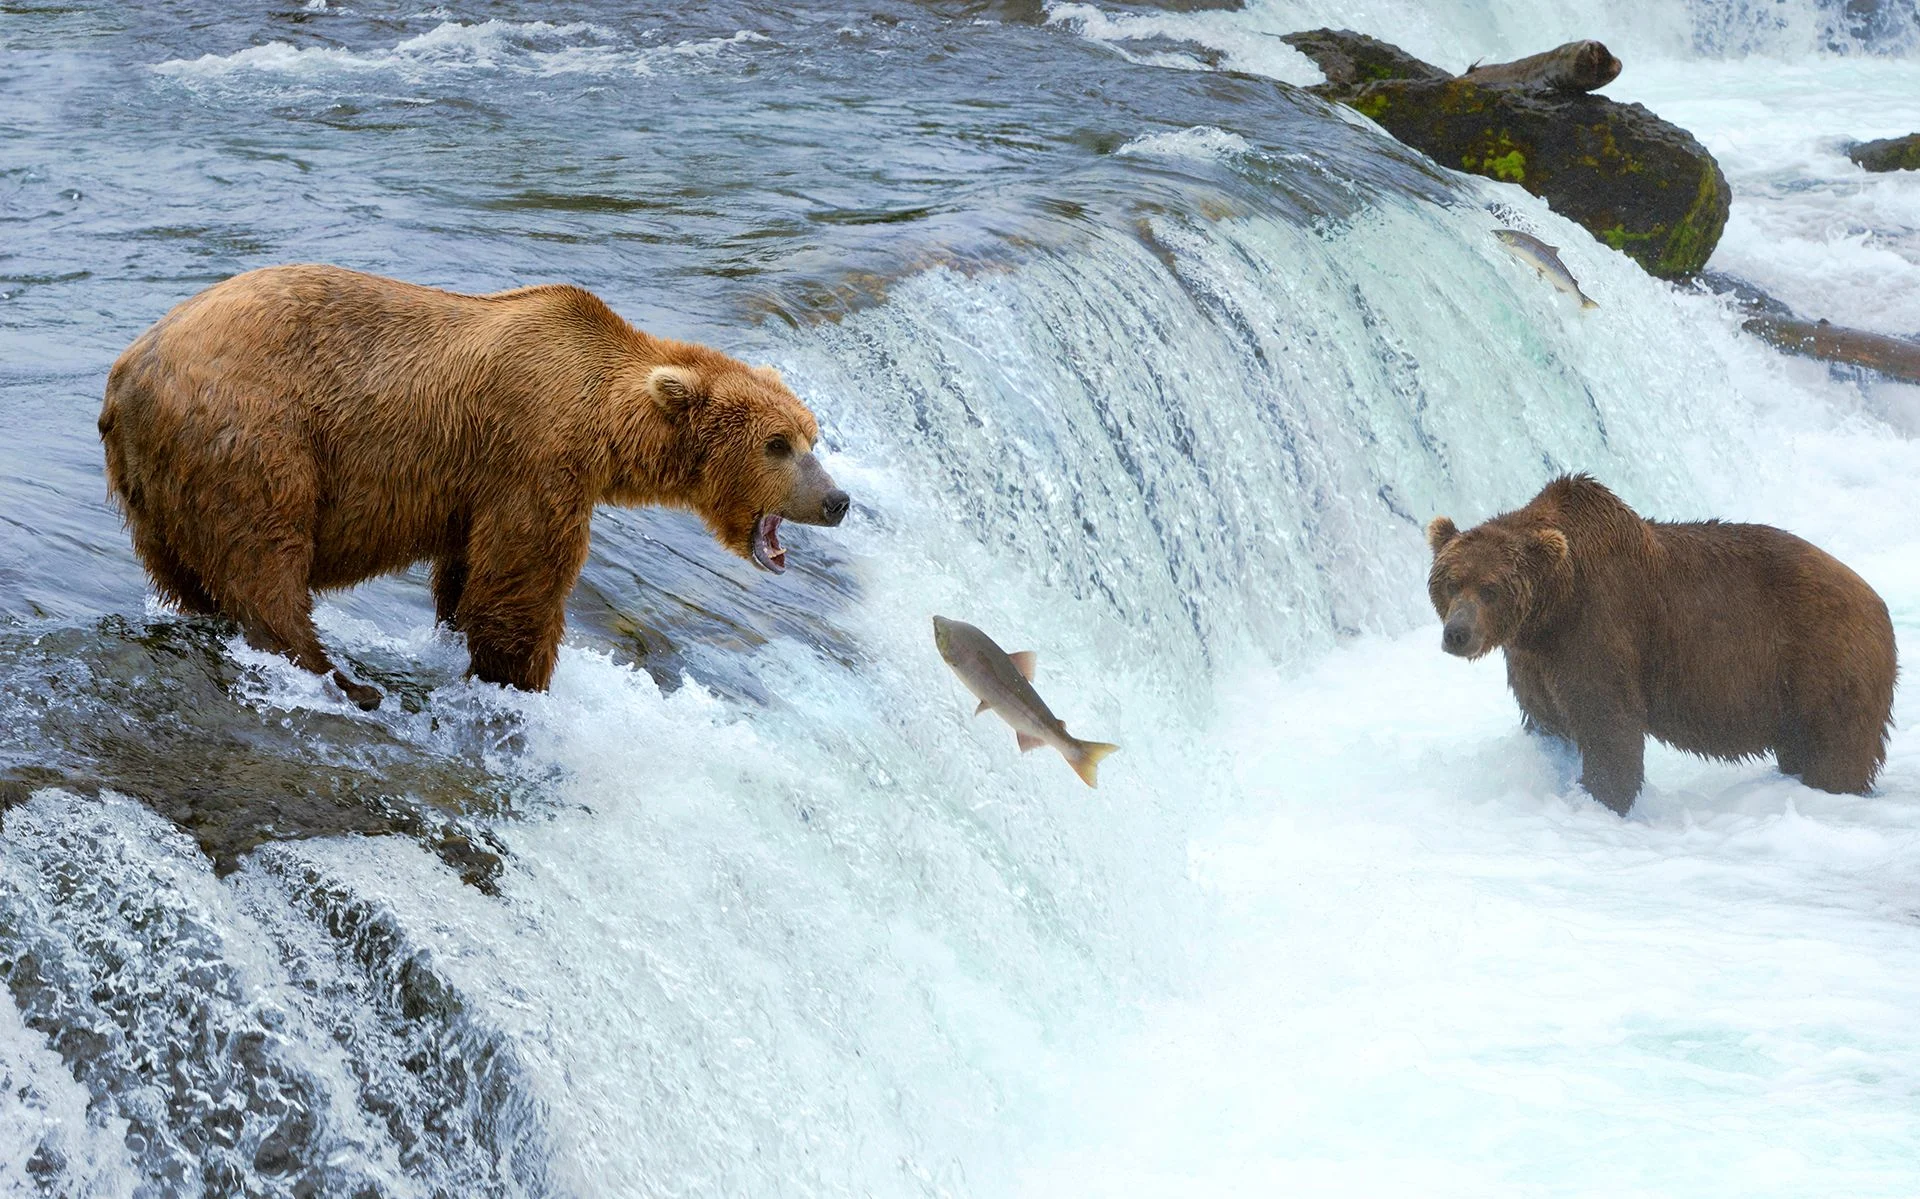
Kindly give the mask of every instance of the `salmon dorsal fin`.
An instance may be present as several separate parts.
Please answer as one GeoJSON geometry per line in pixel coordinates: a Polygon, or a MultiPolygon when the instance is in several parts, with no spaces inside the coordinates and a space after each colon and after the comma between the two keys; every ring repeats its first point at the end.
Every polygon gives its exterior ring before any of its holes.
{"type": "Polygon", "coordinates": [[[990,702],[984,699],[980,701],[973,714],[976,716],[988,712],[991,707],[990,702]]]}
{"type": "Polygon", "coordinates": [[[1044,743],[1040,738],[1016,730],[1016,739],[1021,752],[1028,752],[1044,743]]]}
{"type": "Polygon", "coordinates": [[[1021,651],[1007,655],[1009,659],[1022,676],[1030,682],[1034,680],[1036,665],[1036,656],[1034,651],[1021,651]]]}

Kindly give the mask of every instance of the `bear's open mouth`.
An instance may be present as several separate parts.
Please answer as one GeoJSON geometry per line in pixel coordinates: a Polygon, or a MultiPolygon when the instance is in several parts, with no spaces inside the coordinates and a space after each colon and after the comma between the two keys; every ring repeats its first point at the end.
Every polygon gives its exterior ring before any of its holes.
{"type": "Polygon", "coordinates": [[[773,573],[782,573],[786,568],[786,552],[778,537],[778,529],[782,519],[778,514],[767,514],[760,517],[755,526],[751,548],[751,555],[754,562],[762,568],[773,573]]]}

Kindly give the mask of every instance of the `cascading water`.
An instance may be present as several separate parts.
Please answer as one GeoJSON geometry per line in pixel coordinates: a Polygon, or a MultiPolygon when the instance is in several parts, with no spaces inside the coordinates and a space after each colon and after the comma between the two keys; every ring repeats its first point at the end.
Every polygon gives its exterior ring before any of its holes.
{"type": "MultiPolygon", "coordinates": [[[[1920,1047],[1906,1014],[1919,990],[1920,743],[1901,730],[1878,794],[1833,797],[1779,776],[1657,751],[1630,821],[1578,789],[1575,766],[1520,733],[1498,666],[1440,655],[1425,600],[1422,524],[1521,502],[1554,472],[1592,470],[1644,511],[1786,524],[1834,550],[1885,593],[1910,654],[1920,589],[1914,445],[1888,428],[1903,392],[1785,363],[1740,333],[1721,303],[1654,282],[1514,189],[1443,176],[1333,112],[1224,76],[1126,63],[1079,6],[1057,6],[1052,27],[901,8],[783,25],[713,13],[710,27],[669,32],[584,6],[542,22],[381,17],[303,42],[304,25],[130,59],[145,92],[213,122],[159,169],[223,214],[288,196],[251,232],[150,233],[87,250],[110,216],[61,215],[59,185],[141,200],[126,164],[79,149],[61,177],[63,119],[18,117],[35,156],[0,173],[43,240],[34,261],[79,255],[102,279],[47,282],[57,271],[9,279],[21,296],[4,329],[7,403],[17,397],[48,469],[4,459],[15,574],[4,572],[1,763],[26,783],[0,842],[0,1179],[26,1195],[1912,1194],[1920,1047]],[[418,583],[383,584],[321,606],[322,631],[395,699],[375,717],[219,634],[141,611],[124,538],[101,508],[90,436],[105,361],[169,300],[242,264],[343,254],[378,270],[481,288],[573,271],[642,323],[774,362],[817,408],[832,469],[860,509],[842,530],[792,537],[795,570],[777,582],[728,561],[688,519],[606,513],[550,694],[463,684],[464,649],[430,622],[418,583]],[[1039,686],[1074,732],[1123,745],[1087,792],[1057,760],[1020,755],[935,655],[934,613],[972,620],[1008,647],[1040,651],[1039,686]],[[208,814],[256,792],[270,804],[345,795],[358,824],[264,832],[214,854],[208,814]],[[1525,225],[1562,247],[1599,309],[1581,312],[1490,237],[1525,225]],[[217,122],[230,106],[275,105],[288,145],[230,144],[217,122]],[[422,154],[448,153],[444,173],[406,174],[361,122],[423,138],[422,154]],[[712,145],[673,161],[624,122],[641,101],[678,137],[712,145]],[[627,158],[537,157],[548,138],[596,134],[627,158]],[[810,113],[769,70],[848,99],[810,113]],[[854,177],[858,136],[889,147],[878,173],[854,177]],[[755,119],[739,129],[712,115],[729,87],[755,119]],[[473,846],[499,850],[499,870],[462,881],[473,846]],[[443,123],[479,145],[460,166],[443,123]]],[[[1256,7],[1245,14],[1111,15],[1260,42],[1273,22],[1323,22],[1256,7]]],[[[1427,13],[1470,41],[1476,25],[1539,48],[1506,12],[1427,13]]],[[[22,72],[65,54],[27,38],[6,48],[22,72]]]]}

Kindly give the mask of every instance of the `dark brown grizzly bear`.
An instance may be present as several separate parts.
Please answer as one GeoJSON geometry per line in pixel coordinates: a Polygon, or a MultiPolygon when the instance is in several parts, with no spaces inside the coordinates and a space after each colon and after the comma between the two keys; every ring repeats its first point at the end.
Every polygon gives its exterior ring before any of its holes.
{"type": "Polygon", "coordinates": [[[99,421],[110,487],[128,519],[136,549],[163,598],[189,612],[224,615],[239,623],[251,643],[334,679],[363,709],[379,706],[380,692],[333,669],[310,620],[312,595],[431,559],[436,616],[467,636],[472,676],[525,689],[547,687],[564,627],[564,602],[587,555],[592,512],[597,503],[674,505],[699,513],[722,544],[771,572],[785,569],[779,521],[837,525],[850,505],[815,458],[816,420],[771,368],[750,366],[708,347],[645,335],[577,286],[538,286],[481,296],[462,295],[318,264],[262,269],[230,278],[181,303],[132,343],[113,365],[99,421]]]}
{"type": "Polygon", "coordinates": [[[1553,481],[1524,507],[1462,532],[1445,516],[1429,524],[1431,602],[1445,621],[1443,648],[1471,660],[1498,648],[1505,650],[1509,681],[1529,729],[1572,741],[1582,753],[1584,787],[1610,808],[1625,815],[1642,786],[1645,735],[1698,755],[1733,760],[1775,753],[1781,770],[1825,791],[1864,793],[1884,761],[1897,667],[1894,632],[1882,598],[1852,570],[1808,542],[1771,526],[1720,522],[1647,522],[1588,475],[1553,481]]]}

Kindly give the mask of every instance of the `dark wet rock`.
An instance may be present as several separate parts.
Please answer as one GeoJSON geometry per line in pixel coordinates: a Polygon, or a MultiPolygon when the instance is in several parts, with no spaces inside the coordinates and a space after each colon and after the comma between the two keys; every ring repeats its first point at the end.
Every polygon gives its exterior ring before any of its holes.
{"type": "Polygon", "coordinates": [[[1870,172],[1889,172],[1897,170],[1920,170],[1920,132],[1902,137],[1855,143],[1848,149],[1848,158],[1870,172]]]}
{"type": "MultiPolygon", "coordinates": [[[[475,763],[425,750],[376,723],[327,712],[264,712],[241,703],[232,694],[242,671],[225,650],[225,629],[200,621],[165,621],[143,626],[109,617],[95,626],[0,634],[0,648],[14,691],[0,716],[0,812],[40,788],[59,787],[87,796],[106,788],[136,798],[192,836],[220,876],[232,872],[244,856],[266,842],[348,834],[408,836],[427,846],[471,885],[490,891],[501,868],[500,846],[467,816],[490,814],[503,804],[508,786],[475,763]]],[[[407,699],[424,698],[425,685],[356,661],[357,671],[407,699]]]]}
{"type": "MultiPolygon", "coordinates": [[[[390,1146],[401,1170],[440,1196],[550,1195],[545,1112],[533,1098],[513,1038],[472,1017],[454,982],[435,971],[432,950],[412,940],[396,911],[358,894],[290,843],[252,855],[237,886],[208,888],[202,872],[170,870],[168,863],[194,851],[182,834],[125,800],[83,800],[45,795],[14,814],[9,838],[0,838],[0,992],[90,1094],[88,1121],[124,1120],[126,1146],[143,1195],[385,1196],[396,1193],[362,1165],[390,1146]],[[310,1046],[337,1045],[337,1065],[315,1069],[310,1046]],[[330,1118],[358,1107],[366,1121],[330,1118]],[[278,976],[258,956],[277,958],[278,976]]],[[[56,1137],[37,1150],[50,1195],[67,1195],[56,1137]]],[[[13,1098],[45,1110],[24,1090],[13,1098]]]]}
{"type": "Polygon", "coordinates": [[[1347,30],[1322,29],[1283,35],[1282,40],[1313,60],[1327,78],[1326,88],[1341,89],[1387,80],[1412,80],[1439,81],[1453,78],[1449,72],[1418,59],[1383,41],[1347,30]]]}
{"type": "Polygon", "coordinates": [[[513,1040],[470,1018],[460,992],[435,969],[431,951],[413,941],[392,909],[357,894],[287,850],[261,854],[262,873],[284,885],[291,907],[326,933],[314,950],[295,950],[284,960],[297,989],[332,1017],[335,1038],[351,1050],[347,1063],[361,1089],[361,1104],[394,1138],[403,1168],[467,1185],[436,1193],[538,1195],[552,1193],[544,1172],[552,1151],[545,1143],[546,1115],[534,1098],[513,1040]]]}
{"type": "Polygon", "coordinates": [[[1621,104],[1599,96],[1534,85],[1509,76],[1560,77],[1545,65],[1557,55],[1590,78],[1608,72],[1611,56],[1580,43],[1512,64],[1456,78],[1424,74],[1438,69],[1419,62],[1387,77],[1368,78],[1359,64],[1382,62],[1379,42],[1353,34],[1321,30],[1287,39],[1319,62],[1330,83],[1310,90],[1349,105],[1443,165],[1521,186],[1661,278],[1688,277],[1704,267],[1724,230],[1732,194],[1714,159],[1690,134],[1637,104],[1621,104]]]}
{"type": "Polygon", "coordinates": [[[7,810],[25,802],[34,791],[49,785],[57,785],[60,776],[55,774],[50,778],[35,782],[25,778],[6,776],[0,776],[0,832],[4,832],[4,815],[7,810]]]}
{"type": "Polygon", "coordinates": [[[1449,166],[1522,186],[1614,248],[1625,252],[1650,273],[1663,278],[1688,277],[1706,265],[1725,227],[1732,194],[1715,161],[1691,135],[1636,104],[1623,105],[1598,96],[1481,86],[1462,79],[1442,83],[1390,82],[1369,85],[1345,101],[1401,139],[1449,166]]]}

